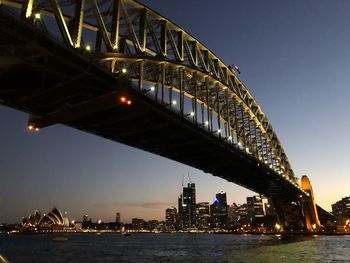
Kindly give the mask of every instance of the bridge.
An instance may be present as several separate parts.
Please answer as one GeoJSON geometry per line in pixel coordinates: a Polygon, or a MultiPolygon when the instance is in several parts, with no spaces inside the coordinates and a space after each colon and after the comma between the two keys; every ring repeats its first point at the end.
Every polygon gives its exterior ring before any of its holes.
{"type": "Polygon", "coordinates": [[[0,0],[0,104],[29,113],[28,131],[38,132],[43,128],[59,123],[162,156],[183,163],[242,186],[267,197],[272,200],[285,231],[314,231],[331,219],[331,215],[315,204],[311,185],[307,177],[303,177],[300,185],[286,154],[272,126],[256,100],[237,76],[234,69],[225,65],[219,58],[198,40],[183,29],[136,0],[0,0]]]}

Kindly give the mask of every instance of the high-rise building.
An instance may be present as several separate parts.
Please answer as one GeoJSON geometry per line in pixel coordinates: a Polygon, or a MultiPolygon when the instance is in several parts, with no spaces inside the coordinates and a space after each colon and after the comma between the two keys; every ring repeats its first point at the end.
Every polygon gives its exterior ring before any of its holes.
{"type": "MultiPolygon", "coordinates": [[[[84,215],[83,216],[83,222],[85,222],[89,221],[88,215],[86,214],[84,215]]],[[[91,220],[90,219],[90,221],[91,221],[91,220]]]]}
{"type": "Polygon", "coordinates": [[[254,223],[257,221],[259,221],[259,218],[263,218],[265,216],[264,209],[263,201],[261,197],[262,196],[255,196],[251,197],[247,197],[247,210],[250,223],[254,223]]]}
{"type": "Polygon", "coordinates": [[[119,212],[116,213],[116,218],[115,223],[120,223],[121,221],[121,216],[119,212]]]}
{"type": "Polygon", "coordinates": [[[332,210],[333,214],[337,219],[339,225],[344,225],[346,221],[350,219],[350,195],[349,197],[345,197],[340,200],[334,204],[332,204],[332,210]]]}
{"type": "Polygon", "coordinates": [[[234,226],[238,225],[239,217],[239,206],[235,203],[231,204],[233,205],[228,205],[228,220],[229,226],[233,227],[234,226]]]}
{"type": "Polygon", "coordinates": [[[226,212],[227,210],[227,203],[226,192],[223,191],[219,191],[221,192],[216,194],[216,198],[219,202],[222,207],[225,207],[226,212]]]}
{"type": "Polygon", "coordinates": [[[192,228],[195,227],[196,223],[196,197],[195,184],[193,183],[188,183],[187,187],[183,187],[183,191],[179,198],[178,203],[178,210],[179,228],[182,229],[192,228]]]}
{"type": "Polygon", "coordinates": [[[146,229],[146,223],[143,219],[133,218],[132,219],[132,226],[133,230],[139,231],[137,230],[142,230],[146,229]]]}
{"type": "Polygon", "coordinates": [[[165,225],[166,231],[173,231],[177,229],[177,209],[175,207],[171,207],[166,209],[166,216],[165,214],[166,220],[165,225]]]}
{"type": "Polygon", "coordinates": [[[228,217],[227,202],[226,194],[224,191],[220,191],[222,192],[216,194],[216,198],[212,205],[210,210],[211,220],[212,226],[215,228],[223,228],[227,226],[228,221],[228,217]]]}
{"type": "Polygon", "coordinates": [[[209,202],[201,202],[196,205],[196,218],[197,216],[196,224],[197,228],[201,230],[205,230],[209,228],[210,221],[210,217],[209,202]]]}
{"type": "Polygon", "coordinates": [[[90,219],[86,213],[84,216],[83,214],[82,228],[84,229],[88,229],[92,227],[92,222],[91,217],[90,219]]]}
{"type": "Polygon", "coordinates": [[[157,220],[149,220],[147,223],[147,229],[150,231],[156,231],[158,229],[159,225],[159,221],[157,220]]]}
{"type": "Polygon", "coordinates": [[[239,205],[237,206],[238,212],[238,219],[237,223],[241,225],[246,224],[248,224],[250,222],[247,209],[247,204],[241,204],[243,205],[239,205]]]}

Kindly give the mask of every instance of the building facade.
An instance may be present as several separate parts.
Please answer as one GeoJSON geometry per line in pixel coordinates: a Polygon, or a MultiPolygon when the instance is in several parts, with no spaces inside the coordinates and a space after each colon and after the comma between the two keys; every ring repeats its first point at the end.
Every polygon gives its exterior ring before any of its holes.
{"type": "Polygon", "coordinates": [[[146,223],[143,219],[133,218],[132,219],[132,228],[134,231],[138,231],[145,230],[147,228],[147,224],[146,223]]]}
{"type": "Polygon", "coordinates": [[[339,225],[344,225],[348,219],[349,221],[350,219],[350,195],[349,197],[345,197],[340,200],[334,204],[332,204],[332,210],[333,214],[337,219],[339,225]]]}
{"type": "Polygon", "coordinates": [[[216,194],[216,198],[210,208],[211,222],[211,226],[214,228],[226,228],[228,224],[228,208],[227,203],[226,192],[222,191],[221,192],[216,194]]]}
{"type": "Polygon", "coordinates": [[[121,215],[118,211],[116,214],[116,218],[115,223],[118,223],[118,225],[121,221],[121,215]]]}
{"type": "Polygon", "coordinates": [[[258,196],[248,197],[247,198],[247,211],[250,223],[252,224],[259,223],[265,217],[264,206],[261,196],[256,195],[258,196]]]}
{"type": "Polygon", "coordinates": [[[188,183],[187,187],[183,187],[183,191],[178,200],[178,210],[179,228],[181,229],[185,229],[192,228],[196,227],[196,195],[195,184],[193,183],[188,183]]]}
{"type": "Polygon", "coordinates": [[[165,214],[165,219],[166,217],[165,224],[165,230],[168,231],[173,231],[177,229],[177,209],[174,207],[170,207],[172,208],[167,208],[165,214]]]}
{"type": "Polygon", "coordinates": [[[209,202],[201,202],[196,205],[196,215],[197,219],[196,221],[196,225],[199,230],[205,230],[209,229],[210,223],[210,209],[209,202]]]}

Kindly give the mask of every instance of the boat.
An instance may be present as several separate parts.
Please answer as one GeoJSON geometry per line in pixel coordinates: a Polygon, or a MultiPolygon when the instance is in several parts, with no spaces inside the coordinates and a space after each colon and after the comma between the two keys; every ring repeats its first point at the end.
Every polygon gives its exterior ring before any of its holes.
{"type": "Polygon", "coordinates": [[[125,227],[122,227],[121,232],[122,235],[125,236],[131,236],[131,233],[126,231],[125,227]]]}

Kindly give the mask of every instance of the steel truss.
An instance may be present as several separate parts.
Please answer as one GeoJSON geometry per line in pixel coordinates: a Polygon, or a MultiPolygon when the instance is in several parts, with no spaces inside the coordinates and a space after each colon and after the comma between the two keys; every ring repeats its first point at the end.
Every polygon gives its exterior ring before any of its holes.
{"type": "Polygon", "coordinates": [[[267,167],[298,188],[297,178],[293,171],[283,148],[269,121],[256,101],[231,68],[227,66],[212,52],[196,39],[174,23],[138,2],[130,0],[36,0],[0,0],[0,8],[12,11],[25,21],[34,25],[40,30],[61,42],[67,47],[74,49],[118,78],[133,79],[135,89],[199,126],[255,159],[260,164],[267,167]]]}

